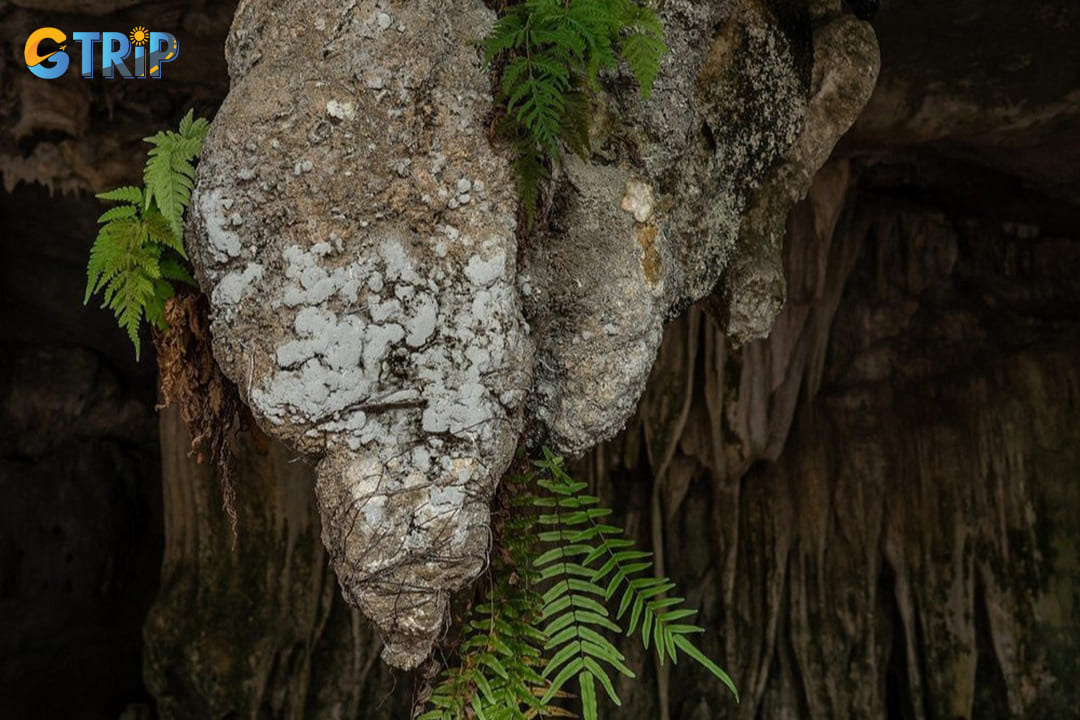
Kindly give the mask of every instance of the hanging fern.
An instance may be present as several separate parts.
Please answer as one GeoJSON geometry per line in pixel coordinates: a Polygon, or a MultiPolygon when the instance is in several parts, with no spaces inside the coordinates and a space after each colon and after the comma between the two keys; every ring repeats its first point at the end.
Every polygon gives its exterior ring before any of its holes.
{"type": "Polygon", "coordinates": [[[560,140],[577,153],[587,155],[590,112],[588,91],[599,87],[599,72],[617,67],[622,60],[635,76],[644,98],[648,98],[660,68],[660,62],[667,49],[663,39],[663,27],[655,11],[636,0],[527,0],[509,7],[484,42],[487,62],[506,59],[500,76],[498,99],[506,113],[501,130],[513,141],[517,158],[515,169],[521,198],[530,226],[536,213],[540,184],[551,175],[549,168],[558,164],[560,140]]]}
{"type": "Polygon", "coordinates": [[[535,464],[539,472],[510,482],[532,486],[516,499],[517,514],[503,544],[505,552],[493,567],[494,585],[485,602],[473,610],[455,663],[445,671],[420,720],[458,720],[471,717],[501,720],[573,716],[561,705],[575,694],[584,720],[597,719],[598,687],[617,705],[621,704],[613,680],[614,675],[635,676],[609,638],[614,634],[638,635],[647,651],[652,647],[661,664],[686,656],[710,672],[738,696],[729,676],[694,645],[690,637],[704,630],[690,621],[697,611],[683,607],[683,598],[665,596],[676,587],[668,579],[653,577],[651,554],[636,549],[633,541],[622,537],[622,530],[607,523],[612,511],[599,506],[599,499],[585,493],[586,484],[573,480],[563,469],[561,459],[546,449],[535,464]]]}
{"type": "MultiPolygon", "coordinates": [[[[541,701],[550,685],[543,676],[545,635],[537,628],[542,618],[542,598],[538,591],[539,577],[531,562],[535,546],[535,521],[531,495],[518,492],[510,502],[509,517],[500,533],[502,552],[493,556],[490,576],[493,585],[484,603],[473,608],[464,629],[464,638],[457,650],[459,662],[447,668],[427,703],[429,709],[419,716],[419,720],[458,720],[469,717],[509,720],[557,717],[557,709],[541,701]]],[[[531,478],[513,477],[506,482],[518,491],[524,490],[531,478]]]]}
{"type": "Polygon", "coordinates": [[[87,271],[88,281],[84,298],[85,305],[95,293],[102,292],[103,306],[112,310],[134,345],[137,360],[140,354],[139,332],[143,319],[157,329],[165,329],[164,304],[174,293],[173,282],[196,285],[190,273],[183,244],[183,213],[189,201],[194,177],[193,161],[199,154],[208,129],[207,120],[193,118],[190,110],[180,123],[179,132],[163,131],[145,140],[153,145],[144,172],[145,190],[129,185],[96,196],[102,200],[120,203],[100,216],[97,221],[102,225],[91,249],[87,271]]]}
{"type": "Polygon", "coordinates": [[[189,111],[180,122],[179,132],[162,131],[144,140],[152,145],[144,171],[144,181],[146,188],[146,207],[155,202],[176,236],[182,239],[183,232],[182,215],[189,201],[194,179],[194,167],[192,162],[200,153],[209,126],[206,119],[193,119],[193,111],[189,111]]]}

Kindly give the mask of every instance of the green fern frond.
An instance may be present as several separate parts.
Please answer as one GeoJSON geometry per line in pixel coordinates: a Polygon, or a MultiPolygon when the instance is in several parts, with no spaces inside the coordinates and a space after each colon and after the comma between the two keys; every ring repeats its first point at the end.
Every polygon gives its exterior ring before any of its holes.
{"type": "Polygon", "coordinates": [[[133,205],[122,205],[110,209],[104,213],[98,218],[97,222],[101,224],[106,224],[112,221],[117,220],[135,217],[138,213],[138,208],[133,205]]]}
{"type": "MultiPolygon", "coordinates": [[[[523,495],[514,501],[515,515],[508,520],[503,539],[503,553],[493,556],[493,586],[484,601],[473,608],[466,626],[465,638],[458,649],[458,662],[445,669],[428,702],[427,710],[419,716],[421,720],[456,720],[471,716],[496,720],[526,720],[551,717],[558,709],[541,701],[549,684],[543,675],[545,662],[543,650],[547,638],[539,628],[543,604],[537,589],[537,575],[532,564],[535,547],[532,519],[530,515],[531,496],[523,495]]],[[[524,487],[530,479],[517,477],[506,480],[509,486],[524,487]]]]}
{"type": "Polygon", "coordinates": [[[121,328],[125,330],[135,347],[136,359],[140,357],[139,329],[148,305],[153,301],[156,281],[161,278],[158,263],[159,248],[146,244],[142,237],[145,231],[140,225],[129,233],[125,233],[125,247],[117,252],[119,258],[118,269],[103,286],[103,306],[113,311],[121,328]]]}
{"type": "Polygon", "coordinates": [[[132,264],[132,252],[141,242],[143,229],[140,219],[132,217],[109,220],[100,230],[90,252],[88,267],[88,281],[84,297],[84,305],[88,302],[91,296],[111,283],[116,276],[129,269],[132,264]]]}
{"type": "Polygon", "coordinates": [[[158,210],[155,204],[151,204],[143,213],[143,220],[146,226],[149,241],[171,249],[186,261],[187,255],[183,243],[182,234],[177,234],[163,213],[158,210]]]}
{"type": "Polygon", "coordinates": [[[649,98],[660,69],[660,62],[667,49],[662,38],[647,32],[637,32],[626,37],[621,46],[621,56],[634,74],[644,98],[649,98]]]}
{"type": "Polygon", "coordinates": [[[560,128],[560,135],[563,141],[570,150],[585,160],[591,152],[590,139],[592,108],[590,98],[585,92],[576,91],[567,94],[566,98],[565,111],[560,128]]]}
{"type": "Polygon", "coordinates": [[[621,529],[607,522],[613,513],[563,470],[561,459],[545,448],[536,473],[509,481],[535,486],[517,496],[517,513],[503,542],[509,565],[496,553],[493,562],[494,587],[485,602],[475,607],[458,651],[458,663],[445,671],[420,720],[456,720],[467,717],[522,720],[566,714],[563,704],[575,688],[583,720],[598,719],[598,685],[615,705],[621,705],[612,677],[619,674],[632,679],[635,675],[609,637],[639,634],[646,650],[653,648],[661,663],[684,656],[698,663],[735,692],[735,687],[725,672],[694,645],[690,638],[704,629],[688,622],[697,611],[683,606],[683,598],[667,596],[675,584],[652,575],[651,553],[637,550],[621,529]]]}
{"type": "Polygon", "coordinates": [[[182,215],[189,200],[194,177],[193,160],[199,155],[208,127],[205,119],[195,119],[191,111],[180,121],[179,132],[160,132],[146,140],[153,145],[144,173],[146,190],[129,185],[96,195],[101,200],[123,203],[104,212],[98,219],[101,226],[90,251],[84,305],[97,293],[102,293],[104,306],[113,311],[121,328],[127,333],[135,348],[136,358],[140,356],[139,328],[144,320],[158,329],[165,330],[164,305],[174,293],[173,281],[196,285],[186,264],[187,258],[182,239],[182,215]]]}
{"type": "MultiPolygon", "coordinates": [[[[665,596],[676,587],[669,579],[645,574],[652,569],[651,554],[635,550],[633,541],[621,538],[622,529],[599,522],[610,512],[594,506],[599,502],[595,497],[581,495],[577,497],[579,508],[572,517],[586,527],[562,537],[563,542],[583,543],[590,548],[580,563],[582,569],[590,572],[587,582],[592,587],[607,582],[600,595],[608,602],[619,601],[616,622],[626,618],[626,634],[631,635],[638,631],[645,649],[653,647],[661,664],[668,658],[677,663],[679,651],[700,664],[729,688],[738,700],[737,689],[728,674],[695,647],[689,636],[704,632],[703,628],[683,621],[696,615],[696,611],[682,607],[683,598],[665,596]]],[[[545,447],[544,458],[536,464],[549,475],[551,479],[542,479],[539,484],[552,492],[579,493],[585,486],[573,480],[562,467],[562,460],[545,447]]]]}
{"type": "Polygon", "coordinates": [[[179,282],[197,288],[198,286],[187,265],[184,260],[169,253],[165,253],[160,262],[161,277],[166,281],[179,282]]]}
{"type": "Polygon", "coordinates": [[[144,310],[145,317],[148,323],[156,327],[167,327],[164,315],[165,305],[168,299],[174,296],[175,292],[172,285],[165,280],[163,271],[161,277],[153,281],[153,293],[147,301],[144,310]]]}
{"type": "Polygon", "coordinates": [[[196,151],[195,156],[201,149],[201,144],[204,140],[209,130],[209,122],[204,118],[195,118],[193,109],[189,109],[188,113],[182,118],[179,124],[179,134],[184,138],[196,138],[200,144],[200,148],[196,151]]]}
{"type": "Polygon", "coordinates": [[[522,5],[508,7],[506,14],[499,18],[483,43],[485,51],[486,62],[490,64],[502,53],[520,49],[524,47],[527,38],[528,22],[529,16],[522,5]]]}
{"type": "Polygon", "coordinates": [[[143,140],[153,145],[144,171],[145,195],[145,209],[154,201],[177,238],[182,238],[183,232],[182,215],[189,201],[194,181],[194,166],[192,162],[201,152],[202,144],[208,131],[208,123],[203,119],[194,120],[192,110],[181,120],[179,132],[161,131],[143,140]]]}
{"type": "Polygon", "coordinates": [[[143,205],[143,194],[142,189],[134,186],[122,186],[110,191],[100,193],[95,196],[99,199],[108,201],[125,202],[137,206],[143,205]]]}
{"type": "Polygon", "coordinates": [[[498,100],[506,110],[507,121],[504,125],[506,135],[514,142],[519,161],[515,165],[529,227],[534,221],[539,183],[551,174],[536,172],[538,162],[555,168],[560,161],[560,141],[579,154],[587,154],[589,103],[580,101],[586,88],[599,89],[599,72],[616,67],[620,57],[634,75],[647,99],[660,70],[660,62],[665,52],[662,23],[654,10],[634,0],[529,0],[509,6],[483,43],[488,64],[505,55],[506,62],[501,71],[498,100]]]}
{"type": "Polygon", "coordinates": [[[548,169],[544,163],[544,159],[536,145],[535,141],[530,137],[522,137],[515,145],[516,149],[514,165],[519,194],[526,214],[526,221],[529,226],[533,224],[538,205],[541,184],[550,177],[548,169]]]}

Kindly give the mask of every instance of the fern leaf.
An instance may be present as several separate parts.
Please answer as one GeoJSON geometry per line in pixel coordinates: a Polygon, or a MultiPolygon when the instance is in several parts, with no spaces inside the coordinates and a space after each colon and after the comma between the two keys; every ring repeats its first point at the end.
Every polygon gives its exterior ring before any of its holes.
{"type": "Polygon", "coordinates": [[[110,191],[97,194],[96,197],[101,200],[125,202],[138,206],[143,203],[143,193],[140,188],[133,186],[122,186],[110,191]]]}
{"type": "Polygon", "coordinates": [[[502,53],[522,48],[526,42],[528,26],[528,17],[523,6],[512,6],[495,24],[492,30],[484,41],[486,63],[490,64],[502,53]]]}
{"type": "Polygon", "coordinates": [[[660,62],[667,49],[662,39],[650,33],[638,32],[631,35],[624,39],[621,46],[621,56],[634,74],[644,98],[648,99],[660,70],[660,62]]]}
{"type": "Polygon", "coordinates": [[[172,285],[163,279],[157,279],[153,285],[153,294],[147,302],[144,311],[145,317],[148,323],[159,330],[165,330],[169,327],[164,314],[166,302],[175,295],[172,285]]]}
{"type": "Polygon", "coordinates": [[[124,244],[122,234],[128,225],[120,221],[113,221],[100,228],[97,236],[91,248],[87,271],[88,280],[84,296],[84,305],[88,302],[91,296],[98,291],[116,275],[121,269],[120,261],[124,251],[124,244]]]}
{"type": "Polygon", "coordinates": [[[139,327],[146,311],[146,307],[152,303],[155,291],[156,269],[144,249],[134,251],[134,255],[139,256],[131,269],[119,275],[105,287],[105,305],[115,312],[120,327],[126,331],[135,348],[137,361],[140,355],[139,327]]]}
{"type": "Polygon", "coordinates": [[[738,702],[739,695],[736,687],[728,674],[705,655],[684,635],[677,635],[673,641],[675,646],[707,670],[727,686],[738,702]]]}
{"type": "Polygon", "coordinates": [[[209,125],[189,111],[181,121],[179,132],[163,131],[147,139],[153,146],[144,172],[145,190],[126,185],[98,195],[101,200],[124,203],[105,212],[98,219],[101,227],[90,250],[84,304],[96,293],[102,293],[103,305],[113,311],[119,324],[133,342],[137,360],[140,355],[139,330],[143,320],[160,329],[165,329],[164,306],[174,292],[172,282],[195,283],[184,262],[186,257],[182,241],[182,215],[188,201],[194,177],[193,160],[199,153],[209,125]]]}
{"type": "Polygon", "coordinates": [[[175,234],[174,229],[164,215],[152,205],[143,214],[148,234],[149,241],[168,248],[174,251],[183,259],[188,260],[181,236],[175,234]]]}
{"type": "MultiPolygon", "coordinates": [[[[179,134],[184,138],[189,138],[197,140],[200,144],[205,138],[209,129],[209,122],[204,118],[194,118],[194,110],[190,108],[188,112],[181,120],[179,126],[179,134]]],[[[201,149],[201,147],[194,152],[196,156],[201,149]]]]}
{"type": "Polygon", "coordinates": [[[595,678],[591,672],[585,671],[579,677],[579,684],[582,707],[582,715],[585,720],[595,720],[598,716],[597,701],[595,687],[595,678]]]}
{"type": "Polygon", "coordinates": [[[157,207],[168,222],[172,232],[179,236],[182,235],[182,206],[180,201],[185,189],[175,171],[172,153],[173,141],[168,133],[161,132],[144,140],[156,146],[150,151],[143,178],[147,188],[145,199],[145,209],[149,209],[151,202],[156,203],[157,207]]]}
{"type": "Polygon", "coordinates": [[[137,206],[129,205],[122,205],[110,209],[104,213],[98,218],[97,222],[103,224],[116,220],[134,217],[138,212],[137,206]]]}
{"type": "MultiPolygon", "coordinates": [[[[575,481],[563,469],[561,459],[545,447],[543,459],[535,463],[545,475],[537,484],[553,493],[555,501],[541,504],[546,508],[553,504],[557,512],[540,514],[537,522],[550,524],[556,516],[563,525],[590,524],[593,530],[589,536],[596,546],[582,557],[579,548],[567,544],[563,533],[553,540],[562,541],[563,554],[545,553],[546,558],[561,558],[557,563],[593,571],[588,581],[568,578],[565,583],[580,582],[585,587],[596,586],[610,576],[602,597],[608,602],[619,599],[615,620],[621,620],[629,612],[626,634],[639,632],[643,646],[647,650],[652,646],[661,665],[667,658],[676,663],[680,651],[703,666],[734,691],[730,678],[688,640],[690,635],[703,632],[703,628],[683,622],[697,612],[683,607],[684,599],[666,596],[676,585],[667,579],[642,574],[652,569],[651,554],[635,550],[632,541],[621,538],[621,529],[599,522],[608,515],[606,509],[598,507],[598,499],[582,493],[586,485],[575,481]],[[578,563],[568,563],[566,556],[581,557],[578,563]]],[[[567,640],[574,625],[568,625],[548,645],[567,640]]],[[[559,593],[552,593],[544,598],[553,604],[559,593]]],[[[580,631],[593,633],[576,618],[580,631]]],[[[580,531],[573,534],[578,541],[585,533],[580,531]]],[[[551,623],[547,632],[555,632],[551,623]]],[[[614,655],[609,661],[616,667],[614,655]]],[[[604,677],[594,673],[601,683],[604,677]]]]}
{"type": "Polygon", "coordinates": [[[503,55],[509,58],[501,73],[499,99],[506,109],[506,134],[514,140],[516,153],[515,169],[528,227],[533,225],[541,183],[549,177],[540,170],[546,164],[557,165],[560,141],[582,156],[589,154],[589,124],[591,109],[581,87],[599,88],[599,71],[616,66],[620,56],[632,71],[645,97],[650,94],[660,69],[660,61],[666,50],[661,22],[653,10],[633,0],[530,0],[511,6],[497,22],[483,44],[488,64],[503,55]]]}
{"type": "Polygon", "coordinates": [[[147,189],[144,199],[144,208],[149,210],[153,201],[167,221],[176,238],[183,238],[182,214],[189,201],[194,179],[195,170],[191,161],[200,154],[209,124],[203,119],[193,120],[193,112],[189,111],[181,121],[180,132],[162,131],[143,139],[152,145],[144,172],[144,182],[147,189]]]}
{"type": "Polygon", "coordinates": [[[160,271],[163,279],[174,282],[180,282],[194,288],[199,286],[193,277],[187,266],[182,260],[165,254],[160,261],[160,271]]]}
{"type": "Polygon", "coordinates": [[[591,152],[591,141],[590,136],[592,113],[592,108],[588,96],[580,91],[572,91],[565,95],[564,114],[560,122],[559,135],[569,148],[582,159],[587,159],[591,152]]]}
{"type": "Polygon", "coordinates": [[[119,325],[128,335],[134,345],[137,359],[141,356],[138,330],[143,318],[158,314],[157,305],[163,308],[164,300],[159,296],[163,291],[154,284],[162,278],[158,264],[160,251],[147,243],[147,229],[143,220],[133,215],[108,219],[101,229],[91,249],[87,272],[88,281],[84,298],[84,305],[96,292],[103,291],[103,306],[113,310],[119,325]]]}
{"type": "Polygon", "coordinates": [[[527,137],[517,144],[517,151],[514,165],[519,193],[526,216],[526,222],[529,227],[533,225],[538,207],[540,187],[542,182],[551,176],[534,142],[527,137]]]}
{"type": "Polygon", "coordinates": [[[635,675],[608,636],[625,632],[618,620],[629,613],[629,633],[639,633],[645,649],[654,647],[661,663],[689,656],[733,689],[730,678],[688,639],[703,629],[686,621],[697,612],[683,606],[683,598],[667,596],[674,586],[669,580],[648,575],[651,554],[636,550],[618,527],[605,523],[611,512],[563,469],[562,460],[545,448],[543,458],[534,462],[540,473],[527,477],[543,494],[525,495],[514,506],[523,515],[510,523],[509,536],[504,542],[504,554],[493,554],[495,584],[486,601],[474,607],[456,665],[445,670],[430,699],[423,720],[459,720],[466,717],[517,720],[545,717],[574,717],[558,705],[570,696],[567,688],[576,683],[581,717],[590,719],[598,717],[598,684],[615,705],[621,704],[612,679],[614,672],[631,678],[635,675]],[[509,552],[515,581],[511,582],[502,563],[509,552]],[[610,604],[618,599],[620,611],[613,617],[610,604]]]}

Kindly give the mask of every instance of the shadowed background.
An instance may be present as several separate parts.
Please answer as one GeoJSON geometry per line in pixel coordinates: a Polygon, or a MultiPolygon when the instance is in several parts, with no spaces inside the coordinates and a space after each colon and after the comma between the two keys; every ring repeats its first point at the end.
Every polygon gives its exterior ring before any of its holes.
{"type": "MultiPolygon", "coordinates": [[[[732,349],[706,313],[696,308],[670,326],[648,392],[624,434],[582,460],[578,468],[623,514],[628,528],[657,553],[711,630],[704,647],[731,671],[744,696],[737,707],[695,667],[660,673],[638,649],[625,649],[642,682],[621,687],[625,707],[611,718],[814,717],[925,718],[1076,717],[1080,614],[1077,604],[1080,441],[1080,66],[1074,48],[1080,10],[1062,2],[886,1],[872,20],[881,45],[882,71],[872,102],[789,218],[785,257],[789,299],[770,339],[732,349]]],[[[101,206],[90,194],[138,179],[147,149],[140,138],[176,123],[187,108],[211,117],[229,87],[222,50],[233,7],[231,3],[50,0],[0,3],[0,289],[0,692],[6,717],[26,718],[403,718],[419,677],[391,672],[376,659],[380,641],[341,599],[319,539],[309,471],[282,448],[246,443],[238,469],[240,541],[234,554],[216,479],[189,459],[187,435],[173,412],[157,413],[153,357],[135,364],[130,345],[107,312],[81,305],[86,257],[101,206]],[[171,29],[183,52],[160,82],[36,79],[21,65],[22,39],[37,26],[126,30],[137,24],[171,29]]]]}

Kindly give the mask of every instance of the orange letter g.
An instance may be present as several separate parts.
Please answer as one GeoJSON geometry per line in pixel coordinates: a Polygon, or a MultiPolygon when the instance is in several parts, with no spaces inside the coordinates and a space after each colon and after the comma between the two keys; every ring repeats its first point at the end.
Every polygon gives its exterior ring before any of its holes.
{"type": "Polygon", "coordinates": [[[67,39],[66,34],[57,28],[49,27],[43,27],[34,31],[28,38],[24,47],[24,58],[28,67],[36,76],[46,79],[55,79],[64,73],[68,67],[69,61],[68,55],[61,51],[67,39]],[[61,45],[61,50],[57,50],[41,56],[38,51],[40,43],[46,39],[51,40],[61,45]],[[47,66],[41,64],[52,56],[56,56],[52,63],[47,66]]]}

